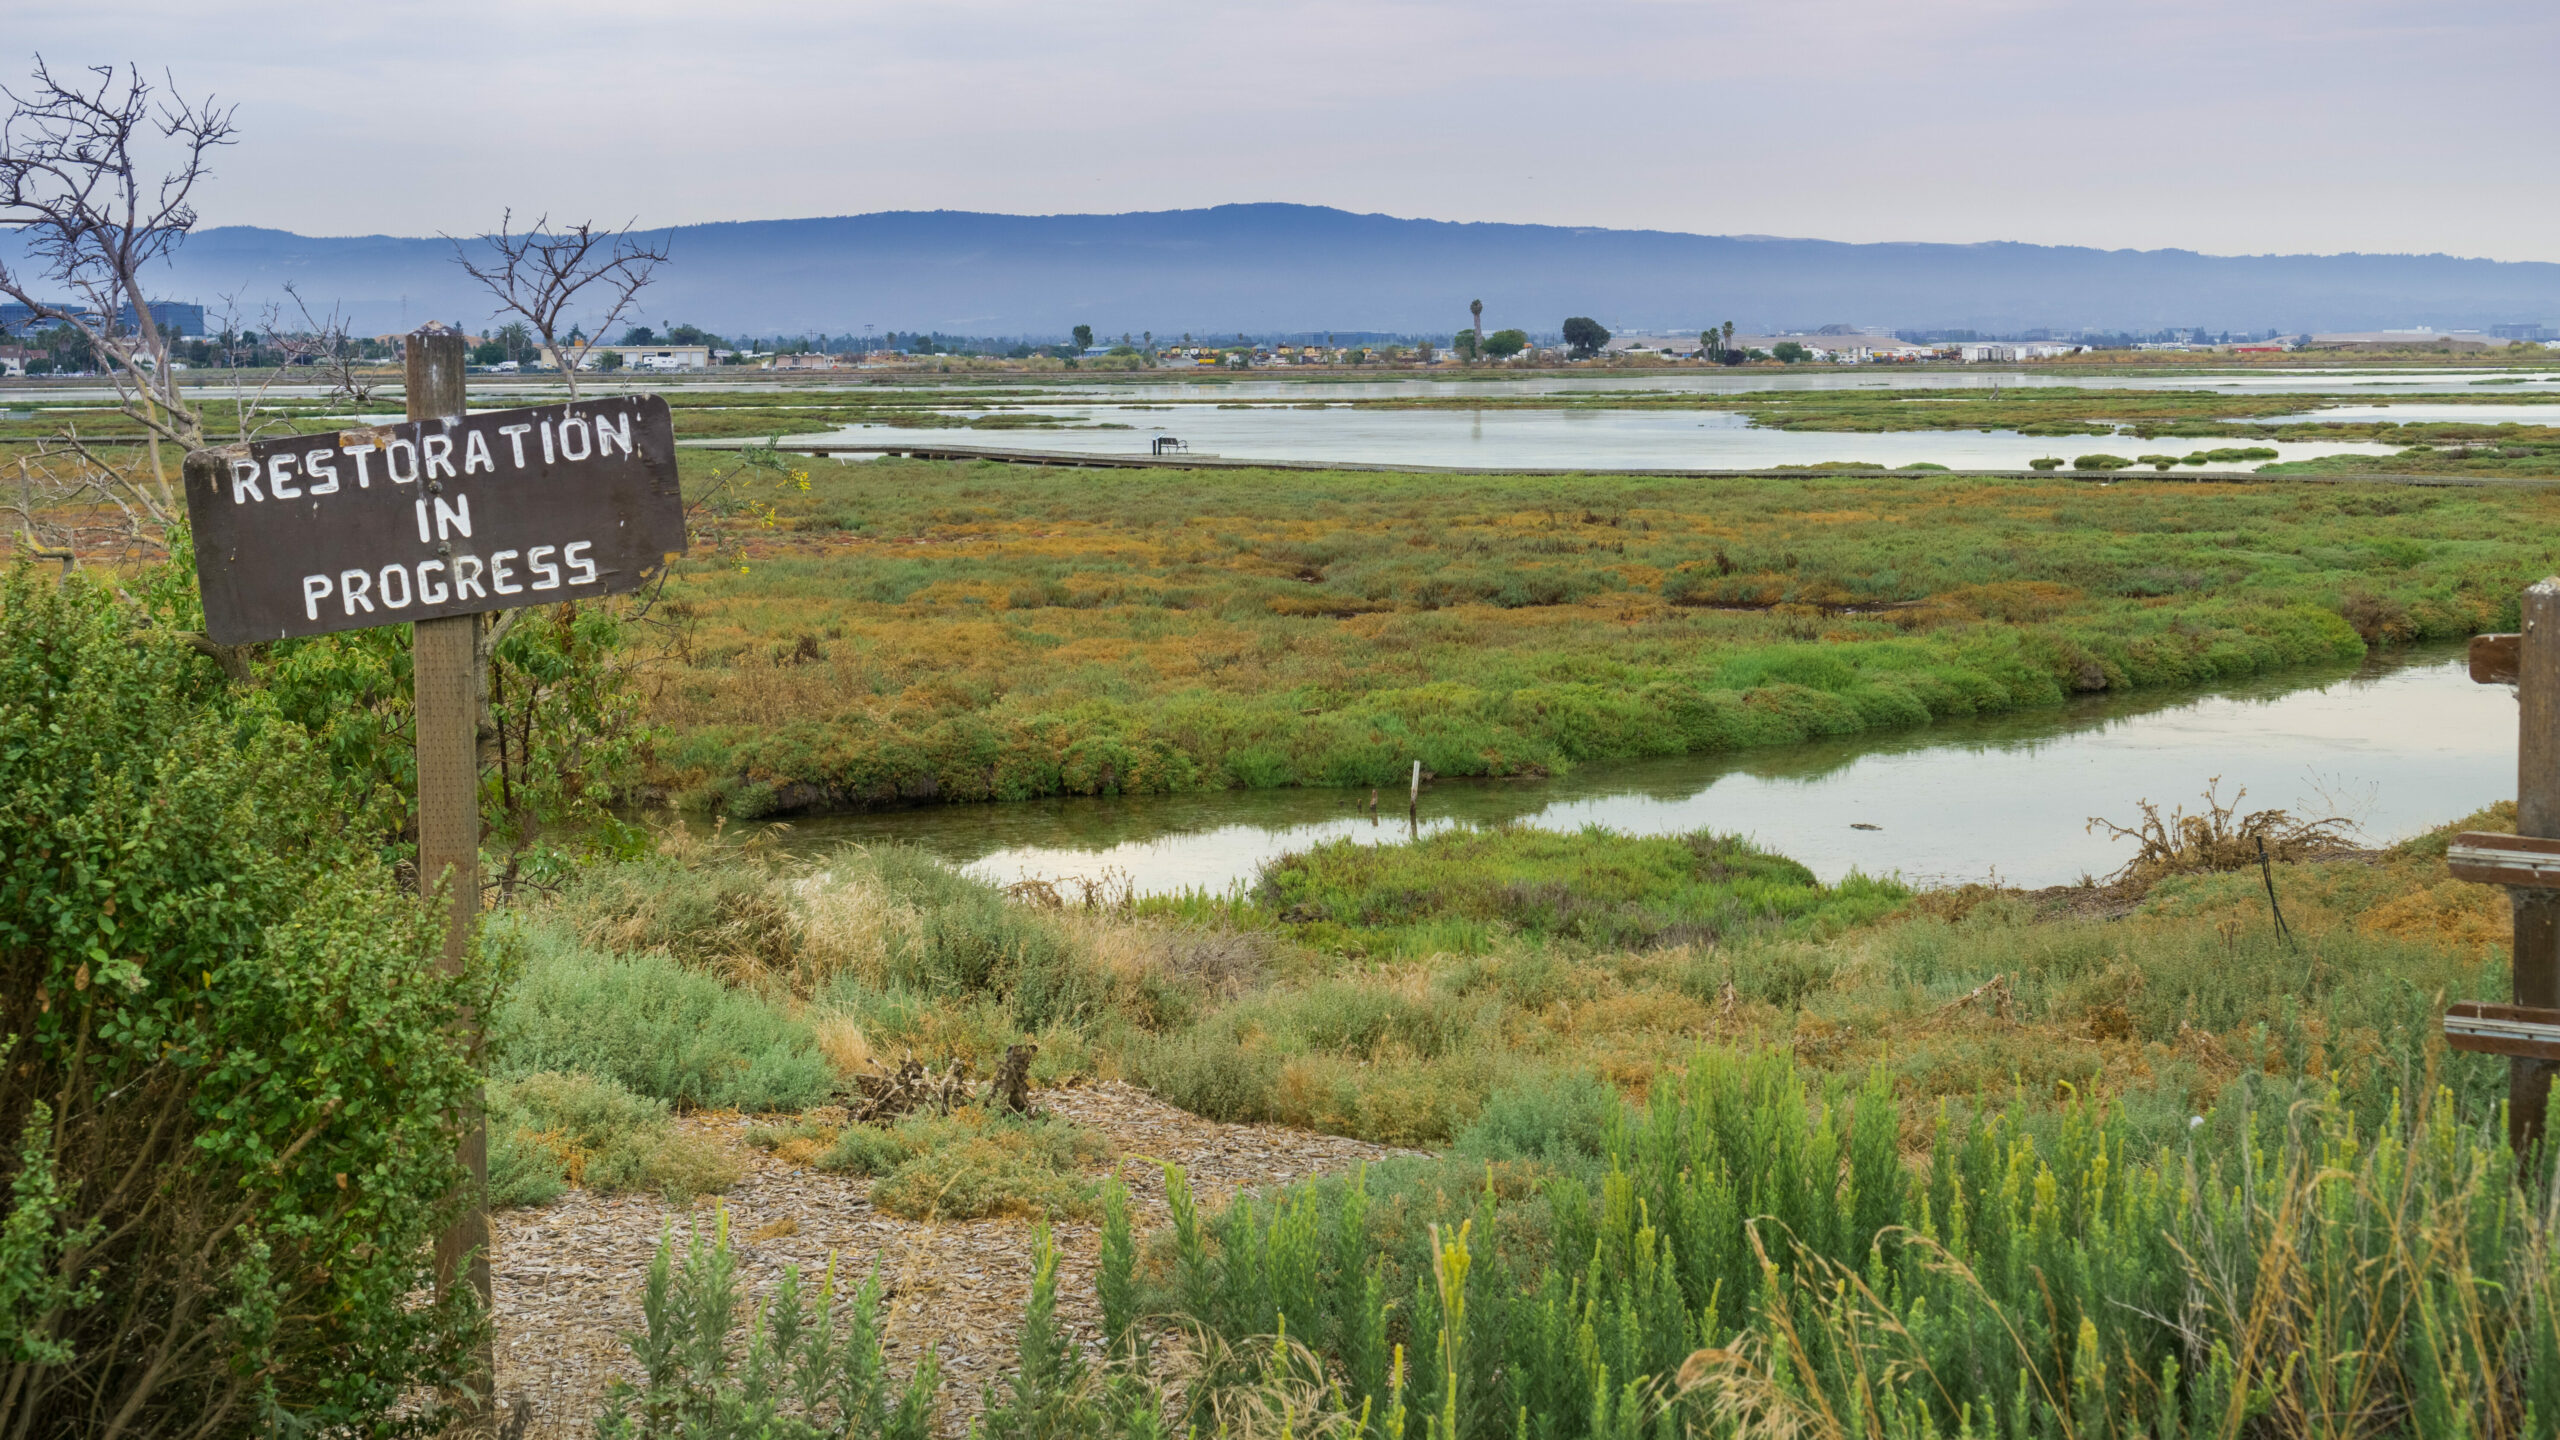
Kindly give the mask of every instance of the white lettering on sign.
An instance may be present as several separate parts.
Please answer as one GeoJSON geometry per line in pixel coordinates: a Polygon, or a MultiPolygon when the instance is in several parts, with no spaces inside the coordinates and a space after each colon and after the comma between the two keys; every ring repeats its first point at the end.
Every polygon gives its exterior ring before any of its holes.
{"type": "Polygon", "coordinates": [[[434,504],[437,540],[447,539],[457,531],[467,539],[472,533],[468,495],[456,494],[453,505],[448,505],[443,496],[435,497],[434,504]]]}
{"type": "Polygon", "coordinates": [[[333,577],[325,573],[306,574],[301,580],[306,619],[318,620],[320,602],[336,594],[346,615],[421,606],[490,599],[492,590],[505,595],[594,584],[602,575],[591,553],[594,541],[580,540],[558,546],[542,545],[524,551],[502,550],[486,558],[464,554],[385,566],[376,571],[349,569],[333,577]],[[517,582],[519,560],[530,570],[530,584],[517,582]]]}
{"type": "MultiPolygon", "coordinates": [[[[337,494],[344,486],[336,455],[353,458],[355,487],[369,490],[372,478],[370,462],[377,450],[385,455],[385,475],[394,485],[501,471],[488,431],[464,430],[458,470],[451,434],[429,434],[413,438],[368,436],[356,443],[269,455],[264,459],[228,459],[233,504],[337,494]]],[[[512,469],[531,468],[524,436],[539,430],[544,463],[612,459],[618,447],[623,456],[637,458],[630,413],[577,416],[497,427],[494,433],[506,437],[512,469]]]]}

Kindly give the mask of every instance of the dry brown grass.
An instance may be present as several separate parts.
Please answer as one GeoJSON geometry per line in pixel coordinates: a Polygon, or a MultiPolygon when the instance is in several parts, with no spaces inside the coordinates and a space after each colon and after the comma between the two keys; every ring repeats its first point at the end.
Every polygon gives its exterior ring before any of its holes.
{"type": "Polygon", "coordinates": [[[814,1025],[819,1051],[839,1076],[850,1077],[871,1072],[877,1066],[877,1057],[863,1030],[848,1016],[832,1015],[819,1018],[814,1025]]]}
{"type": "Polygon", "coordinates": [[[790,886],[799,911],[793,989],[804,995],[814,994],[839,976],[848,976],[875,988],[886,984],[892,959],[901,947],[921,942],[922,918],[914,906],[896,900],[875,875],[820,870],[798,877],[790,886]]]}
{"type": "Polygon", "coordinates": [[[2351,822],[2339,817],[2304,819],[2279,808],[2241,813],[2245,786],[2226,802],[2218,796],[2219,776],[2208,779],[2201,810],[2191,815],[2180,806],[2164,819],[2153,801],[2136,802],[2144,818],[2130,827],[2092,816],[2088,828],[2137,842],[2138,854],[2108,880],[2117,889],[2139,894],[2169,875],[2227,872],[2257,866],[2262,862],[2292,862],[2329,857],[2354,850],[2351,822]]]}

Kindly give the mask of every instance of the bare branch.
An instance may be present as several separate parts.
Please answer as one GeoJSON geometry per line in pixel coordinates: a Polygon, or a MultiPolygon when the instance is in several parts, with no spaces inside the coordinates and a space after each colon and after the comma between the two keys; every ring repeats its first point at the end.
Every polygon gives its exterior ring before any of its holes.
{"type": "Polygon", "coordinates": [[[626,315],[670,252],[665,238],[646,244],[632,235],[630,222],[618,230],[600,230],[588,221],[551,232],[547,215],[538,217],[525,233],[512,231],[512,210],[503,213],[500,232],[470,243],[447,235],[457,262],[499,302],[495,314],[514,314],[528,324],[561,369],[572,400],[576,398],[578,372],[595,343],[626,315]],[[592,332],[574,320],[583,295],[586,313],[594,317],[592,332]],[[475,256],[474,245],[487,247],[486,257],[475,256]]]}
{"type": "Polygon", "coordinates": [[[193,189],[210,174],[211,153],[234,140],[233,107],[178,95],[173,78],[156,87],[131,66],[104,65],[60,75],[38,56],[27,86],[0,90],[12,107],[0,123],[0,228],[19,231],[28,261],[17,269],[0,262],[0,294],[27,306],[32,322],[67,328],[79,337],[115,386],[123,412],[145,430],[143,453],[106,454],[71,430],[20,460],[12,512],[29,539],[79,550],[103,545],[126,555],[163,550],[180,502],[160,458],[164,440],[186,449],[205,444],[203,417],[179,389],[170,336],[152,311],[145,277],[177,249],[198,221],[193,189]]]}
{"type": "Polygon", "coordinates": [[[288,281],[282,288],[299,310],[312,359],[330,377],[332,399],[342,399],[353,405],[361,405],[370,397],[370,386],[359,381],[356,371],[357,358],[348,325],[339,308],[333,305],[325,318],[317,318],[294,284],[288,281]]]}
{"type": "Polygon", "coordinates": [[[0,267],[0,292],[28,307],[34,320],[71,326],[108,363],[138,420],[155,408],[167,412],[176,431],[200,430],[178,393],[167,342],[142,287],[146,270],[176,250],[198,219],[191,193],[209,173],[210,152],[234,140],[233,107],[179,97],[171,80],[162,99],[135,67],[96,66],[71,77],[57,76],[39,56],[26,92],[0,88],[14,107],[0,126],[0,226],[22,231],[35,272],[0,267]],[[145,149],[165,156],[154,180],[145,149]]]}

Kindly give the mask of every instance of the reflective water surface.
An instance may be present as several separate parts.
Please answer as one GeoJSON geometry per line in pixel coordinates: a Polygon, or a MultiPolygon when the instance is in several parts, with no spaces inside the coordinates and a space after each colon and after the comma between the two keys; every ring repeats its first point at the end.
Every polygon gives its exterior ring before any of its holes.
{"type": "MultiPolygon", "coordinates": [[[[1807,864],[1829,881],[1853,869],[1929,883],[1992,879],[2029,886],[2068,883],[2123,865],[2130,849],[2087,830],[2092,815],[2131,823],[2138,800],[2193,806],[2209,777],[2221,777],[2224,798],[2245,787],[2249,806],[2348,816],[2377,844],[2446,822],[2515,792],[2516,708],[2508,687],[2474,685],[2457,656],[2435,649],[2382,658],[2359,669],[2248,682],[2203,693],[2087,698],[2050,711],[1735,755],[1587,766],[1560,780],[1442,781],[1424,787],[1418,829],[1517,821],[1562,829],[1597,824],[1635,833],[1736,832],[1807,864]]],[[[1284,790],[946,806],[795,821],[788,843],[813,849],[845,840],[913,842],[994,881],[1124,875],[1143,893],[1229,889],[1277,855],[1337,836],[1394,844],[1409,835],[1401,791],[1383,795],[1381,819],[1366,818],[1367,791],[1284,790]]]]}
{"type": "MultiPolygon", "coordinates": [[[[1136,407],[1041,404],[1035,410],[1075,425],[1108,425],[1116,428],[999,430],[927,429],[866,425],[803,438],[870,444],[952,445],[1005,451],[1145,455],[1157,434],[1180,438],[1194,453],[1253,460],[1488,468],[1581,468],[1612,471],[1760,469],[1845,462],[1898,466],[1926,463],[1953,469],[2027,469],[2035,459],[2109,453],[2128,458],[2262,443],[2236,440],[2143,440],[2130,436],[2030,437],[2011,431],[1893,431],[1877,433],[1790,431],[1755,427],[1743,414],[1727,411],[1562,409],[1422,410],[1307,408],[1302,405],[1188,406],[1169,411],[1136,407]]],[[[2366,442],[2269,442],[2283,462],[2339,454],[2391,455],[2400,447],[2366,442]]]]}

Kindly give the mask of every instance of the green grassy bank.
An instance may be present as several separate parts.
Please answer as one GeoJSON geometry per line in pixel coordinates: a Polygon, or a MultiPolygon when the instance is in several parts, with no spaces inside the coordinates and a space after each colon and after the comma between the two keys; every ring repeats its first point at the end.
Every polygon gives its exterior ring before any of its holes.
{"type": "MultiPolygon", "coordinates": [[[[2550,523],[2560,499],[2531,491],[1967,479],[1922,473],[1767,480],[1048,471],[1019,466],[803,463],[806,483],[729,490],[750,499],[651,615],[644,687],[660,736],[654,779],[670,795],[744,816],[816,807],[1239,787],[1383,784],[1419,760],[1437,775],[1537,774],[1588,760],[1718,751],[2056,704],[2073,692],[2183,685],[2357,658],[2368,644],[2459,636],[2505,622],[2518,587],[2559,565],[2550,523]]],[[[724,461],[687,457],[697,488],[724,461]]]]}

